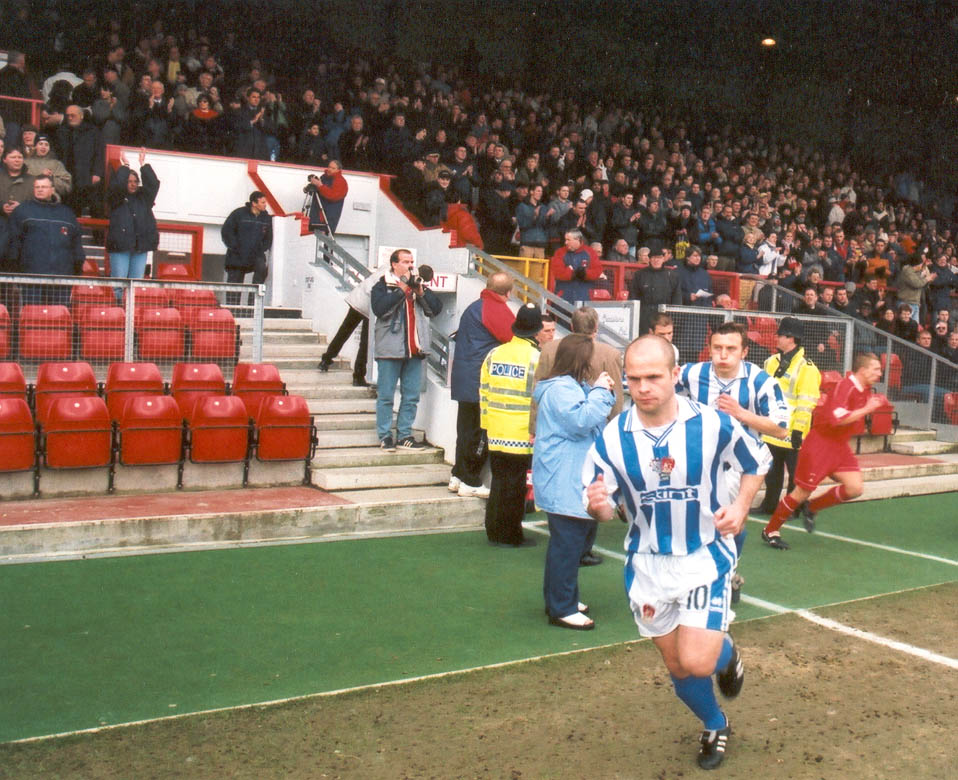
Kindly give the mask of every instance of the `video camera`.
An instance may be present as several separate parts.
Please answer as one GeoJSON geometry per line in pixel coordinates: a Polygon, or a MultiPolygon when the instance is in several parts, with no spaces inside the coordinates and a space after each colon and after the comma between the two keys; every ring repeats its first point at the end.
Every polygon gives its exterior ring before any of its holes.
{"type": "Polygon", "coordinates": [[[313,195],[318,193],[318,187],[317,182],[319,181],[319,177],[314,174],[309,174],[307,177],[308,183],[303,189],[304,194],[313,195]]]}
{"type": "Polygon", "coordinates": [[[434,277],[434,271],[431,266],[424,264],[418,268],[418,273],[414,272],[409,278],[408,285],[412,287],[419,287],[424,283],[430,283],[434,277]]]}

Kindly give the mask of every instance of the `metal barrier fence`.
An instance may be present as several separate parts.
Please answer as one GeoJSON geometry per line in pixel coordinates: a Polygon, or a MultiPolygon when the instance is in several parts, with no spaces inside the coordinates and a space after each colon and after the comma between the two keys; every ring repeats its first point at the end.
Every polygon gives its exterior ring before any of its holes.
{"type": "Polygon", "coordinates": [[[885,371],[877,388],[894,403],[902,424],[917,428],[936,428],[939,439],[958,442],[958,366],[916,345],[886,333],[866,323],[850,317],[821,317],[778,312],[706,309],[694,307],[660,306],[660,310],[668,312],[674,321],[674,340],[683,363],[709,359],[708,338],[713,328],[725,321],[739,322],[747,328],[749,339],[748,361],[761,365],[776,349],[778,323],[785,316],[792,316],[802,321],[805,328],[804,353],[823,372],[832,371],[842,375],[851,369],[854,355],[864,352],[874,352],[882,362],[885,371]]]}
{"type": "MultiPolygon", "coordinates": [[[[157,249],[152,252],[150,273],[153,278],[164,278],[164,266],[183,266],[186,272],[183,278],[203,280],[203,226],[194,224],[159,222],[157,228],[159,235],[159,244],[157,249]]],[[[110,221],[104,219],[80,217],[77,222],[92,234],[97,248],[87,247],[87,260],[93,260],[97,267],[97,274],[105,276],[110,276],[109,252],[104,249],[106,233],[110,221]]]]}
{"type": "Polygon", "coordinates": [[[34,381],[40,363],[77,360],[89,362],[102,380],[112,362],[153,362],[168,377],[174,364],[182,362],[218,363],[228,381],[238,361],[262,363],[264,301],[265,289],[263,285],[158,281],[143,279],[116,279],[0,274],[0,361],[19,361],[28,381],[34,381]]]}

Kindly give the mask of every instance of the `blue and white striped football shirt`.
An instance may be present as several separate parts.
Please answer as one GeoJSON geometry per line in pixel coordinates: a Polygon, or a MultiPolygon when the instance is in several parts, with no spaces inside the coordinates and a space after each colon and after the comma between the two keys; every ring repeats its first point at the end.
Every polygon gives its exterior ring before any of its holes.
{"type": "MultiPolygon", "coordinates": [[[[758,365],[742,360],[737,376],[727,380],[718,377],[711,362],[688,363],[682,367],[676,387],[677,391],[702,404],[715,407],[719,395],[725,394],[734,397],[742,407],[758,415],[772,419],[779,427],[787,428],[790,416],[789,409],[779,384],[758,365]]],[[[749,429],[753,435],[759,435],[749,429]]]]}
{"type": "MultiPolygon", "coordinates": [[[[588,453],[582,471],[583,485],[589,485],[601,472],[613,503],[624,502],[630,521],[624,548],[631,553],[651,553],[667,555],[688,555],[703,546],[709,546],[714,556],[728,556],[728,547],[717,534],[714,523],[715,511],[730,502],[727,474],[730,469],[751,475],[763,475],[768,469],[771,457],[767,448],[730,415],[677,395],[678,413],[676,420],[663,429],[645,429],[634,406],[609,422],[588,453]]],[[[728,569],[729,562],[719,567],[720,572],[728,569]]]]}

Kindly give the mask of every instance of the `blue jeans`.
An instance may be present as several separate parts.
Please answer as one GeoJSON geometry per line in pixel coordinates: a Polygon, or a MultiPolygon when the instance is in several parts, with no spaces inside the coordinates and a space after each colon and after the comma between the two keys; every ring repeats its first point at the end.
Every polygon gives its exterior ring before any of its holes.
{"type": "MultiPolygon", "coordinates": [[[[109,256],[111,276],[115,278],[123,278],[140,279],[144,277],[148,253],[144,252],[125,252],[111,251],[109,256]]],[[[117,301],[122,301],[123,288],[119,286],[116,290],[117,301]]]]}
{"type": "Polygon", "coordinates": [[[920,304],[912,304],[908,304],[911,310],[911,320],[916,323],[920,324],[920,304]]]}
{"type": "Polygon", "coordinates": [[[546,558],[543,590],[546,607],[550,616],[557,618],[566,617],[575,613],[579,602],[578,573],[580,557],[591,547],[590,538],[594,539],[593,532],[597,525],[595,520],[547,513],[550,535],[546,558]]]}
{"type": "Polygon", "coordinates": [[[400,384],[400,404],[397,419],[397,441],[412,436],[412,426],[415,419],[420,395],[424,361],[418,358],[398,359],[377,358],[377,371],[378,375],[376,415],[377,433],[381,440],[391,433],[394,394],[397,382],[400,384]]]}

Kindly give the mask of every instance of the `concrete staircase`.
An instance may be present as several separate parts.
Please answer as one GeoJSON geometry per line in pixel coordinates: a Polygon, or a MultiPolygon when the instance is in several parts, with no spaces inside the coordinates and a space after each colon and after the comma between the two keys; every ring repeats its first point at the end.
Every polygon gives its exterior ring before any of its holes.
{"type": "MultiPolygon", "coordinates": [[[[484,501],[472,498],[466,499],[450,494],[447,489],[450,467],[445,463],[443,449],[431,447],[416,451],[389,453],[380,449],[375,424],[375,390],[353,387],[349,361],[336,359],[327,373],[319,373],[317,366],[327,343],[326,336],[313,333],[309,320],[266,318],[264,331],[263,360],[278,367],[290,393],[304,396],[315,418],[319,442],[312,470],[313,485],[357,504],[379,507],[382,511],[395,513],[397,522],[402,524],[414,516],[423,529],[435,523],[447,526],[452,518],[456,523],[473,524],[483,521],[484,501]]],[[[250,360],[251,348],[246,345],[252,321],[240,319],[243,343],[240,360],[250,360]]],[[[416,438],[423,439],[422,431],[416,431],[416,438]]]]}

